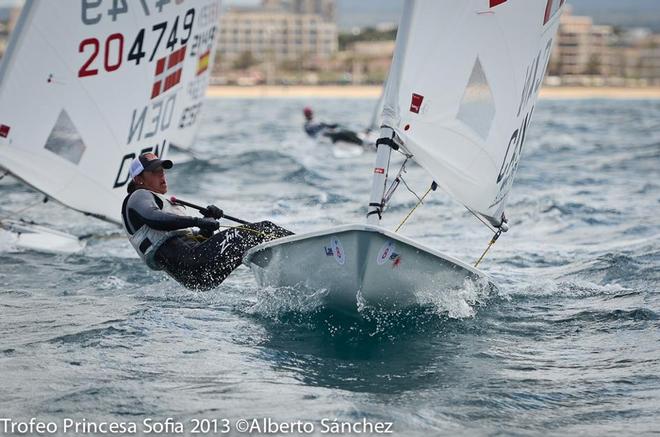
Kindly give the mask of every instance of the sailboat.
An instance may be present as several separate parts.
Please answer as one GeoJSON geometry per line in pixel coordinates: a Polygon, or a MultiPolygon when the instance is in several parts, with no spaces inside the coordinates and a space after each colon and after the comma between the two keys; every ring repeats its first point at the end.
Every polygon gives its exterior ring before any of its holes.
{"type": "Polygon", "coordinates": [[[490,281],[486,275],[475,267],[378,225],[397,180],[390,180],[389,157],[396,150],[413,159],[430,174],[432,181],[471,211],[495,232],[492,241],[508,228],[504,208],[516,173],[528,128],[550,56],[564,0],[407,0],[397,35],[395,51],[385,93],[384,105],[366,224],[350,224],[315,232],[287,237],[255,247],[246,254],[243,262],[252,269],[259,286],[294,287],[315,291],[324,290],[327,306],[353,313],[365,305],[390,310],[417,304],[419,292],[436,293],[465,286],[466,281],[490,281]]]}
{"type": "MultiPolygon", "coordinates": [[[[63,1],[29,0],[25,3],[0,68],[0,166],[36,190],[72,209],[117,224],[121,223],[120,211],[129,178],[129,163],[141,153],[150,151],[164,157],[173,143],[186,149],[193,143],[213,61],[220,8],[220,0],[152,1],[105,0],[101,1],[63,1]]],[[[26,247],[68,252],[82,249],[77,237],[25,222],[2,220],[1,227],[14,231],[27,242],[26,247]]]]}
{"type": "Polygon", "coordinates": [[[357,137],[362,141],[361,145],[350,143],[346,143],[338,142],[334,143],[333,154],[336,158],[351,158],[362,155],[366,151],[376,151],[376,144],[379,134],[380,121],[384,103],[385,86],[383,86],[381,93],[376,103],[368,126],[363,130],[356,132],[357,137]]]}

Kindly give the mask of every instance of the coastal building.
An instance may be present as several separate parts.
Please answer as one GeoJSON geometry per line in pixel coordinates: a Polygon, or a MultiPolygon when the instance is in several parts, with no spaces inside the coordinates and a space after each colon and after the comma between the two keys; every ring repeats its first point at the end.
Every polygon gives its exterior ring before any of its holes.
{"type": "Polygon", "coordinates": [[[336,8],[334,0],[292,0],[289,7],[292,12],[299,14],[313,14],[321,16],[326,22],[336,22],[336,8]]]}
{"type": "Polygon", "coordinates": [[[660,35],[648,33],[648,34],[640,38],[630,41],[628,45],[621,45],[614,48],[618,76],[621,78],[622,84],[626,84],[638,86],[651,85],[660,85],[660,35]]]}
{"type": "Polygon", "coordinates": [[[305,1],[283,2],[275,0],[264,0],[260,8],[232,8],[221,16],[218,55],[223,69],[239,68],[266,62],[276,68],[284,64],[299,64],[304,67],[313,67],[332,57],[338,50],[338,32],[336,23],[328,18],[334,18],[334,1],[305,1]]]}
{"type": "Polygon", "coordinates": [[[614,40],[614,34],[612,26],[595,25],[591,17],[574,16],[568,8],[561,17],[555,48],[552,54],[549,67],[549,75],[561,77],[563,81],[569,81],[573,78],[577,78],[581,76],[597,76],[603,78],[610,76],[613,72],[613,55],[611,47],[614,40]]]}
{"type": "Polygon", "coordinates": [[[351,63],[351,76],[353,84],[374,83],[382,83],[385,79],[388,73],[396,42],[387,40],[385,41],[361,41],[353,43],[343,55],[351,63]]]}
{"type": "Polygon", "coordinates": [[[634,60],[639,71],[637,71],[639,79],[656,85],[660,83],[660,35],[654,34],[649,36],[638,44],[635,48],[637,56],[634,60]]]}
{"type": "Polygon", "coordinates": [[[550,61],[548,82],[554,85],[639,86],[660,84],[660,35],[654,34],[647,29],[636,28],[627,30],[615,29],[611,26],[594,24],[591,17],[572,15],[570,7],[562,15],[555,45],[550,61]]]}

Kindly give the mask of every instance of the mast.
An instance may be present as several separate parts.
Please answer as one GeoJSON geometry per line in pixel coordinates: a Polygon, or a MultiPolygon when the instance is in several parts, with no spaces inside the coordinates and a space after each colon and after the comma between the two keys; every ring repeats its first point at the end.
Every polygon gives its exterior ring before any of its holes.
{"type": "Polygon", "coordinates": [[[408,40],[408,35],[416,2],[416,0],[408,0],[405,4],[400,24],[397,33],[396,45],[392,63],[383,94],[383,119],[379,137],[376,144],[377,151],[367,218],[368,224],[378,224],[382,216],[382,199],[384,194],[387,174],[391,152],[399,146],[398,137],[392,127],[397,125],[396,120],[398,112],[399,82],[403,67],[408,40]]]}

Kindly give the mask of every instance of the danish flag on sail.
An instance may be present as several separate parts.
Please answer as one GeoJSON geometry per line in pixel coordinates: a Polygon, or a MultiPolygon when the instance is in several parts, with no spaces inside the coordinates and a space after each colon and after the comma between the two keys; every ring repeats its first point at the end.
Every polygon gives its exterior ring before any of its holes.
{"type": "Polygon", "coordinates": [[[153,99],[162,93],[168,90],[180,82],[184,59],[185,59],[186,46],[185,45],[168,56],[161,58],[157,61],[155,73],[156,80],[152,88],[151,99],[153,99]]]}

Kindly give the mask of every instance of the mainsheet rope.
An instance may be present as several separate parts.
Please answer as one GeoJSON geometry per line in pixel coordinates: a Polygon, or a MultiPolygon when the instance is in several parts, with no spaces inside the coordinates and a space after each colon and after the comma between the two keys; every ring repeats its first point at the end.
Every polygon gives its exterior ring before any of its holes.
{"type": "MultiPolygon", "coordinates": [[[[489,225],[480,217],[476,213],[466,206],[465,208],[481,222],[485,226],[494,233],[493,237],[491,239],[486,248],[474,265],[475,269],[479,265],[484,258],[488,252],[498,239],[502,233],[502,229],[496,230],[489,225]]],[[[404,225],[414,212],[423,202],[430,192],[433,191],[436,186],[435,181],[431,186],[421,198],[414,193],[418,199],[419,199],[417,203],[405,217],[397,227],[394,232],[398,232],[400,228],[404,225]]],[[[412,192],[409,187],[407,188],[412,192]]]]}
{"type": "MultiPolygon", "coordinates": [[[[44,203],[48,202],[49,198],[48,196],[47,196],[42,199],[23,208],[13,211],[9,212],[14,216],[17,215],[26,211],[29,209],[44,203]]],[[[0,217],[0,223],[4,220],[10,219],[12,217],[7,216],[5,217],[0,217]]]]}
{"type": "Polygon", "coordinates": [[[419,201],[417,203],[405,217],[397,227],[394,232],[398,232],[399,230],[405,223],[418,207],[422,204],[424,200],[430,192],[434,189],[435,183],[433,183],[429,188],[425,194],[420,198],[418,197],[419,201]]]}

